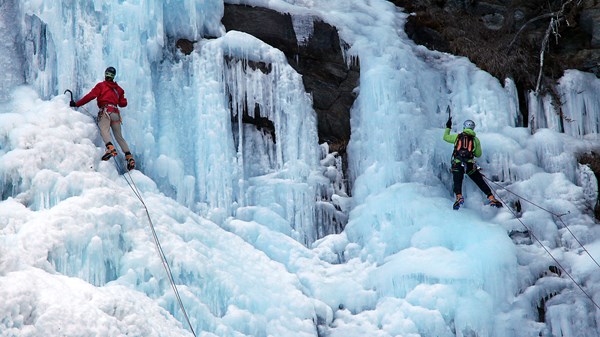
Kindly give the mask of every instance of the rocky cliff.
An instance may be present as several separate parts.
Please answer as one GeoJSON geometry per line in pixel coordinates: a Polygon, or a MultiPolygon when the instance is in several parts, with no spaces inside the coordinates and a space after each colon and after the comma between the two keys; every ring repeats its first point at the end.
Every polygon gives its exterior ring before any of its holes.
{"type": "MultiPolygon", "coordinates": [[[[526,92],[534,90],[553,95],[556,82],[562,75],[565,69],[575,69],[600,75],[600,4],[596,1],[550,0],[491,0],[487,1],[465,0],[389,0],[411,14],[405,28],[407,34],[417,43],[433,49],[467,57],[482,69],[487,71],[502,81],[508,77],[514,79],[519,91],[523,126],[528,126],[526,92]]],[[[555,95],[556,101],[561,100],[555,95]]]]}
{"type": "MultiPolygon", "coordinates": [[[[587,0],[389,0],[404,11],[411,14],[405,26],[406,33],[414,41],[431,49],[467,57],[479,67],[501,80],[512,77],[518,89],[522,126],[528,127],[528,93],[532,91],[550,95],[560,105],[560,98],[554,88],[565,69],[575,69],[600,75],[600,1],[587,0]]],[[[296,17],[264,8],[226,4],[222,22],[227,30],[236,30],[248,33],[283,51],[291,65],[301,74],[307,91],[313,95],[313,105],[318,117],[319,141],[328,143],[332,152],[337,152],[345,158],[345,146],[350,138],[350,110],[355,98],[353,90],[358,84],[360,67],[356,64],[349,64],[343,57],[343,43],[340,39],[335,28],[315,17],[296,17]],[[299,22],[308,25],[310,32],[304,36],[306,40],[298,41],[299,22]]],[[[600,181],[600,156],[593,154],[582,154],[582,162],[591,165],[600,181]]],[[[596,206],[596,217],[600,219],[600,205],[596,206]]]]}
{"type": "MultiPolygon", "coordinates": [[[[519,100],[523,126],[528,127],[527,93],[536,90],[542,94],[549,93],[560,103],[560,98],[554,94],[554,85],[566,69],[575,69],[600,75],[600,3],[594,0],[490,0],[486,1],[468,0],[389,0],[411,15],[404,28],[409,37],[428,48],[467,57],[482,69],[494,75],[501,81],[508,77],[514,80],[519,90],[519,100]]],[[[353,89],[358,85],[359,68],[357,64],[349,64],[343,57],[342,43],[335,28],[314,17],[295,18],[290,15],[264,8],[226,4],[223,22],[227,30],[237,30],[249,33],[283,51],[291,64],[303,77],[307,92],[313,95],[315,111],[318,115],[319,142],[328,142],[334,150],[342,150],[350,137],[349,110],[354,101],[353,89]],[[297,41],[298,22],[309,23],[311,31],[304,41],[297,41]]]]}
{"type": "Polygon", "coordinates": [[[241,31],[252,35],[284,52],[290,65],[302,75],[305,88],[313,97],[313,107],[317,113],[319,142],[327,142],[331,150],[343,152],[350,136],[350,116],[349,111],[355,99],[354,89],[358,86],[359,68],[357,63],[349,62],[345,59],[343,49],[344,43],[340,40],[336,28],[315,17],[306,16],[296,17],[265,8],[240,5],[226,5],[222,21],[227,31],[232,30],[241,31]]]}

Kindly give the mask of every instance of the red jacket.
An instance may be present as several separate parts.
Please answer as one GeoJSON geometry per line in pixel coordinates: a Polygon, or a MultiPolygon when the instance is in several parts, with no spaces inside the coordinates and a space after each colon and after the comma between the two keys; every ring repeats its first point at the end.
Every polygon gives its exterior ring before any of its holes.
{"type": "Polygon", "coordinates": [[[109,104],[121,107],[127,106],[127,100],[124,96],[124,91],[116,82],[110,81],[104,81],[99,83],[86,95],[78,101],[76,103],[77,107],[81,106],[87,103],[96,98],[98,107],[101,108],[109,104]]]}

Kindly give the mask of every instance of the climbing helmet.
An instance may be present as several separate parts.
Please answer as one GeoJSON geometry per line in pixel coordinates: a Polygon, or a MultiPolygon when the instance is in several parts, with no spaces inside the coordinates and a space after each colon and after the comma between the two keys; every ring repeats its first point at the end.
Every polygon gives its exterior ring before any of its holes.
{"type": "Polygon", "coordinates": [[[466,129],[470,129],[474,130],[475,128],[475,122],[471,120],[466,120],[463,125],[463,128],[466,129]]]}
{"type": "Polygon", "coordinates": [[[104,74],[106,78],[114,79],[116,75],[116,70],[113,66],[106,68],[105,72],[104,74]]]}

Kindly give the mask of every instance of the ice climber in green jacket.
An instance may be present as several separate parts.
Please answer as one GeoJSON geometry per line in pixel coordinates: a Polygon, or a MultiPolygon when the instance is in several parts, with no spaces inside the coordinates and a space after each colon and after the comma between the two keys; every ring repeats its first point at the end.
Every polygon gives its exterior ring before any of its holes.
{"type": "Polygon", "coordinates": [[[490,206],[497,207],[502,207],[502,203],[494,197],[489,186],[485,182],[481,173],[475,163],[475,158],[482,156],[482,151],[479,139],[477,138],[474,129],[476,124],[471,120],[466,120],[463,125],[463,131],[458,134],[450,134],[452,125],[451,116],[447,121],[443,139],[447,142],[454,144],[454,151],[452,157],[452,162],[451,171],[453,175],[453,191],[457,197],[452,209],[458,210],[464,203],[464,198],[462,194],[462,184],[465,172],[487,197],[490,206]]]}

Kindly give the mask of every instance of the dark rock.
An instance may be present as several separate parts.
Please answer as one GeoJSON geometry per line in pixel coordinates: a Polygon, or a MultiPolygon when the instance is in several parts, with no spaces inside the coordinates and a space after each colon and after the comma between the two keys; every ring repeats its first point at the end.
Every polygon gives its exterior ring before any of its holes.
{"type": "Polygon", "coordinates": [[[408,37],[418,44],[423,45],[428,48],[432,50],[436,50],[444,52],[449,52],[450,50],[448,41],[436,30],[420,23],[416,18],[410,17],[405,26],[405,31],[408,37]]]}
{"type": "Polygon", "coordinates": [[[197,41],[192,41],[185,39],[178,39],[175,46],[183,53],[186,55],[190,55],[194,49],[194,43],[197,41]]]}
{"type": "Polygon", "coordinates": [[[469,13],[475,16],[481,16],[497,14],[505,16],[509,10],[508,6],[509,4],[502,4],[487,2],[477,1],[479,2],[474,3],[470,6],[467,9],[469,13]]]}
{"type": "Polygon", "coordinates": [[[300,47],[300,57],[315,60],[322,62],[330,62],[340,64],[345,64],[340,44],[340,40],[336,28],[322,21],[318,20],[313,22],[313,34],[309,37],[308,42],[300,47]]]}
{"type": "Polygon", "coordinates": [[[483,16],[482,15],[482,20],[486,28],[490,29],[491,30],[498,30],[502,29],[504,25],[505,19],[503,15],[498,13],[494,13],[490,14],[487,14],[483,16]]]}
{"type": "Polygon", "coordinates": [[[313,96],[313,107],[317,114],[319,142],[348,143],[350,136],[350,109],[355,99],[354,88],[358,87],[359,67],[355,64],[348,66],[344,57],[338,33],[334,27],[313,17],[313,32],[306,41],[299,43],[294,28],[291,15],[260,7],[226,4],[222,22],[227,31],[234,30],[245,32],[284,52],[290,65],[302,76],[305,90],[313,96]]]}
{"type": "Polygon", "coordinates": [[[600,49],[592,49],[590,50],[582,50],[577,53],[573,55],[573,62],[577,64],[577,69],[584,71],[593,73],[600,78],[600,49]]]}
{"type": "Polygon", "coordinates": [[[528,94],[537,87],[541,44],[550,23],[552,12],[554,20],[560,12],[556,34],[551,35],[549,45],[545,48],[541,92],[551,94],[555,100],[560,100],[553,88],[566,69],[575,69],[593,73],[600,78],[600,5],[598,1],[588,0],[568,2],[555,0],[490,0],[484,1],[465,0],[388,0],[411,14],[405,25],[406,34],[417,43],[431,49],[467,57],[481,69],[488,72],[502,82],[507,78],[513,78],[518,90],[521,126],[528,127],[528,107],[526,103],[528,94]]]}
{"type": "MultiPolygon", "coordinates": [[[[272,64],[263,62],[259,62],[250,60],[245,60],[246,65],[252,69],[253,70],[260,70],[263,74],[267,74],[271,73],[272,69],[272,64]]],[[[234,61],[234,58],[230,56],[225,56],[225,59],[228,64],[234,61]]]]}
{"type": "Polygon", "coordinates": [[[293,27],[291,15],[277,12],[277,11],[265,8],[242,5],[235,5],[225,4],[225,8],[222,23],[225,27],[227,31],[234,30],[247,33],[256,37],[268,44],[282,51],[287,55],[295,55],[298,51],[298,43],[293,27]]]}
{"type": "Polygon", "coordinates": [[[591,48],[600,48],[600,8],[589,8],[582,11],[580,15],[580,23],[582,30],[591,36],[590,45],[591,48]]]}
{"type": "Polygon", "coordinates": [[[514,25],[512,28],[516,30],[517,28],[522,26],[525,22],[526,14],[525,16],[525,11],[524,11],[520,9],[515,9],[512,14],[512,17],[514,25]]]}
{"type": "MultiPolygon", "coordinates": [[[[255,105],[253,113],[254,117],[250,116],[247,107],[243,110],[242,119],[242,123],[250,124],[255,125],[257,129],[261,131],[265,134],[269,134],[274,143],[277,142],[274,124],[267,118],[260,115],[260,105],[255,105]]],[[[233,124],[237,123],[237,119],[232,115],[232,120],[233,124]]]]}

